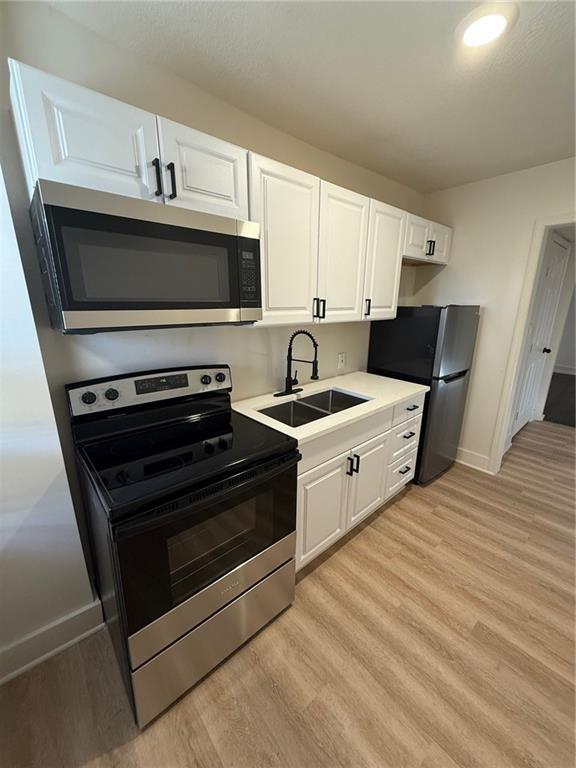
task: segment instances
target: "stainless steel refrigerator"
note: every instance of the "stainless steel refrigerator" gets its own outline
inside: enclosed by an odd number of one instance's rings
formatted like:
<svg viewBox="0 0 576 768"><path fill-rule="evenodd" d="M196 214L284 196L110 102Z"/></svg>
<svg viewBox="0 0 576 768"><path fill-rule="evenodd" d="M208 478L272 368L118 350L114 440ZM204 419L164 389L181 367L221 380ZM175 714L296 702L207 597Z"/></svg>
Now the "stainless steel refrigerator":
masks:
<svg viewBox="0 0 576 768"><path fill-rule="evenodd" d="M415 480L419 483L426 483L447 469L455 460L460 435L480 310L479 306L450 305L434 306L399 307L396 319L372 322L371 327L368 367L370 373L426 384L430 387L423 415L422 434L416 468Z"/></svg>

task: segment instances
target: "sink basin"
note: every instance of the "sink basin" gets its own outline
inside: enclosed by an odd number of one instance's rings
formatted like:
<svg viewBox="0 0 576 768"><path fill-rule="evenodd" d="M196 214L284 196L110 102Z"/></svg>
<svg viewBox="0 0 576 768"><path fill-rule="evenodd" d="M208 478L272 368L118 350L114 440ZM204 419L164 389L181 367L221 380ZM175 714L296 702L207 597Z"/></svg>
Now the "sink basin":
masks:
<svg viewBox="0 0 576 768"><path fill-rule="evenodd" d="M352 395L338 390L330 389L292 401L264 408L260 412L289 426L294 427L301 426L365 402L367 398Z"/></svg>
<svg viewBox="0 0 576 768"><path fill-rule="evenodd" d="M261 410L260 412L289 426L294 427L298 427L328 416L329 413L303 404L299 401L291 401L269 407Z"/></svg>
<svg viewBox="0 0 576 768"><path fill-rule="evenodd" d="M322 391L306 397L300 398L299 402L318 408L331 414L345 410L361 403L366 402L367 399L340 391L333 389Z"/></svg>

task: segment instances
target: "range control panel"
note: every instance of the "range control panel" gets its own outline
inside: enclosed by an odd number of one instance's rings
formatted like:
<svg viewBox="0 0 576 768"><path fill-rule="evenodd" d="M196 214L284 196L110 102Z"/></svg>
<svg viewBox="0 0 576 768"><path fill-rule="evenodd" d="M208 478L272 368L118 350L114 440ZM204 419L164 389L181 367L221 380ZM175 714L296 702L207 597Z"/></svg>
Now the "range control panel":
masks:
<svg viewBox="0 0 576 768"><path fill-rule="evenodd" d="M163 371L152 371L147 373L108 378L67 386L71 411L73 416L78 416L191 395L220 390L229 391L232 386L230 370L228 366L207 366L203 367Z"/></svg>

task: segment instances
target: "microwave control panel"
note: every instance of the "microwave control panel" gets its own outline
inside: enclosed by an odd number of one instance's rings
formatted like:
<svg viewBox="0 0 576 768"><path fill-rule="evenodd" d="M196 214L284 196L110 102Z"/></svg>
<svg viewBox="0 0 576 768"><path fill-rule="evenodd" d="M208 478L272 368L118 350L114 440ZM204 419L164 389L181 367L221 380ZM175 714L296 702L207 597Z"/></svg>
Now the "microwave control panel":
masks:
<svg viewBox="0 0 576 768"><path fill-rule="evenodd" d="M252 250L240 250L240 295L242 304L251 303L260 306L261 301L260 290L260 268L258 254Z"/></svg>

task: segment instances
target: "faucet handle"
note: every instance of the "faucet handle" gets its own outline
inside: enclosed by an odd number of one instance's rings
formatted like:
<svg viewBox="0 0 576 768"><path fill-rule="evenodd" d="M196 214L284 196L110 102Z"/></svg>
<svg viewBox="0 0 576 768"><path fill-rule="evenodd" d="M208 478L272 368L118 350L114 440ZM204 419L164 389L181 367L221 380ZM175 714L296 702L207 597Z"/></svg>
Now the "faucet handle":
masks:
<svg viewBox="0 0 576 768"><path fill-rule="evenodd" d="M294 377L292 379L292 383L293 385L297 385L299 383L297 377L298 372L296 369Z"/></svg>

